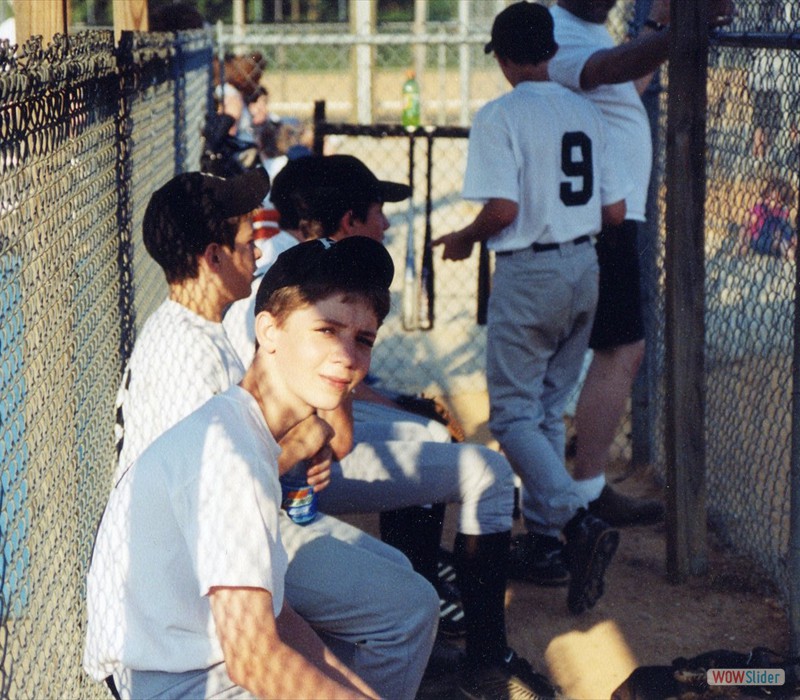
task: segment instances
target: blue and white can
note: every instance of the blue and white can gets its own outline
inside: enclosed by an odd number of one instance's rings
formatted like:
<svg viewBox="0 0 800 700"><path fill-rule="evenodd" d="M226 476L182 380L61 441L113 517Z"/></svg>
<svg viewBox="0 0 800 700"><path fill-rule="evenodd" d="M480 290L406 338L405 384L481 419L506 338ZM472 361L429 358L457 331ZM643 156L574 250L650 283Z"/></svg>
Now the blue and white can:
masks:
<svg viewBox="0 0 800 700"><path fill-rule="evenodd" d="M284 475L281 479L282 497L281 507L285 510L292 521L300 525L308 524L315 519L317 512L317 495L314 491L314 487L308 484L306 474L306 463L302 462Z"/></svg>

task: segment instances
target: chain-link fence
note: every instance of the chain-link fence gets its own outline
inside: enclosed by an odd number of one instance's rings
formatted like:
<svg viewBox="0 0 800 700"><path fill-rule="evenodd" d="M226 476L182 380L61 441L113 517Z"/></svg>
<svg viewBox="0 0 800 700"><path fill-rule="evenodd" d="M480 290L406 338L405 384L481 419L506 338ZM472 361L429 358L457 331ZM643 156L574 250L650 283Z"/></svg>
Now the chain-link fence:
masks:
<svg viewBox="0 0 800 700"><path fill-rule="evenodd" d="M200 130L210 99L211 36L192 32L176 42L164 35L127 36L117 49L110 32L88 32L71 38L59 37L45 48L36 39L17 49L0 43L0 309L0 582L0 697L84 697L105 695L80 670L85 621L84 590L94 531L105 503L115 462L113 427L114 401L122 365L131 344L134 319L141 319L164 290L152 291L138 235L144 205L150 192L178 169L199 166Z"/></svg>
<svg viewBox="0 0 800 700"><path fill-rule="evenodd" d="M707 141L706 256L706 459L709 514L730 544L762 565L788 600L792 584L788 567L790 539L791 407L794 336L798 194L798 171L800 167L800 136L797 109L800 99L800 4L780 0L738 3L735 23L712 44L709 60Z"/></svg>

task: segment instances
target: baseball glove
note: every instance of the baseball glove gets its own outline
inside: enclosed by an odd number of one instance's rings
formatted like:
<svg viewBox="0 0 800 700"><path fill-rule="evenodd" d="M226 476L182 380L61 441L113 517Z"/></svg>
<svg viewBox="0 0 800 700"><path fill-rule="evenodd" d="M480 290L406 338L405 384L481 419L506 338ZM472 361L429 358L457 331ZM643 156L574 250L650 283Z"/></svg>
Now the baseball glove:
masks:
<svg viewBox="0 0 800 700"><path fill-rule="evenodd" d="M460 423L455 419L441 400L421 395L402 394L394 398L395 402L403 409L409 412L438 422L447 427L454 442L463 442L465 438L465 432Z"/></svg>

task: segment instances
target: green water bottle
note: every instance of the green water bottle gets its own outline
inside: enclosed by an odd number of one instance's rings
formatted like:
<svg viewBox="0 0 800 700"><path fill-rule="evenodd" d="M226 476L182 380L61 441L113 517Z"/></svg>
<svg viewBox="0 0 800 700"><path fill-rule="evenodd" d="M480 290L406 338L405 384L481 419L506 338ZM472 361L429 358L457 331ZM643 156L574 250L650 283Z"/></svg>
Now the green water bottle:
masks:
<svg viewBox="0 0 800 700"><path fill-rule="evenodd" d="M411 129L418 127L421 123L420 87L417 81L413 70L407 71L407 79L403 85L402 90L402 111L401 122L404 127Z"/></svg>

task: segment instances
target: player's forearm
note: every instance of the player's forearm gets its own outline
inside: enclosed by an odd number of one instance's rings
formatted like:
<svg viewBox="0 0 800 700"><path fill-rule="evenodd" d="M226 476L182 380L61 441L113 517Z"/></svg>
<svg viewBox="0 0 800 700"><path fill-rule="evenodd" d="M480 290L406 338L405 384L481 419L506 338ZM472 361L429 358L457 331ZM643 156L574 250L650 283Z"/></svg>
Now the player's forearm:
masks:
<svg viewBox="0 0 800 700"><path fill-rule="evenodd" d="M471 224L462 229L463 238L472 243L487 241L512 223L518 214L518 206L516 202L500 198L488 200Z"/></svg>
<svg viewBox="0 0 800 700"><path fill-rule="evenodd" d="M585 65L580 77L581 89L590 90L604 84L615 84L634 81L638 92L642 93L649 83L653 74L668 57L670 41L670 3L665 0L655 0L647 20L637 37L614 48L601 50L592 55ZM733 0L711 0L709 7L709 29L725 26L731 23L735 11Z"/></svg>
<svg viewBox="0 0 800 700"><path fill-rule="evenodd" d="M360 700L374 696L363 682L331 659L332 655L304 621L285 605L277 619L273 615L271 594L266 589L239 587L214 587L209 593L209 600L228 675L234 683L260 698L334 698L348 700Z"/></svg>
<svg viewBox="0 0 800 700"><path fill-rule="evenodd" d="M229 674L234 683L252 693L255 697L282 700L292 698L332 698L344 700L362 700L366 697L377 697L358 689L355 683L330 661L333 656L329 651L310 648L303 649L302 653L290 645L277 640L269 646L261 645L251 650L242 650L243 653L226 656L226 665Z"/></svg>
<svg viewBox="0 0 800 700"><path fill-rule="evenodd" d="M325 645L305 621L286 603L277 620L278 629L282 639L287 645L300 652L310 661L316 664L321 672L346 688L357 693L357 697L365 696L371 698L378 698L377 694L358 676L340 661Z"/></svg>
<svg viewBox="0 0 800 700"><path fill-rule="evenodd" d="M615 47L596 51L587 61L581 74L581 89L591 90L601 85L616 84L648 78L667 59L669 51L669 30L656 31L645 29L639 37Z"/></svg>

